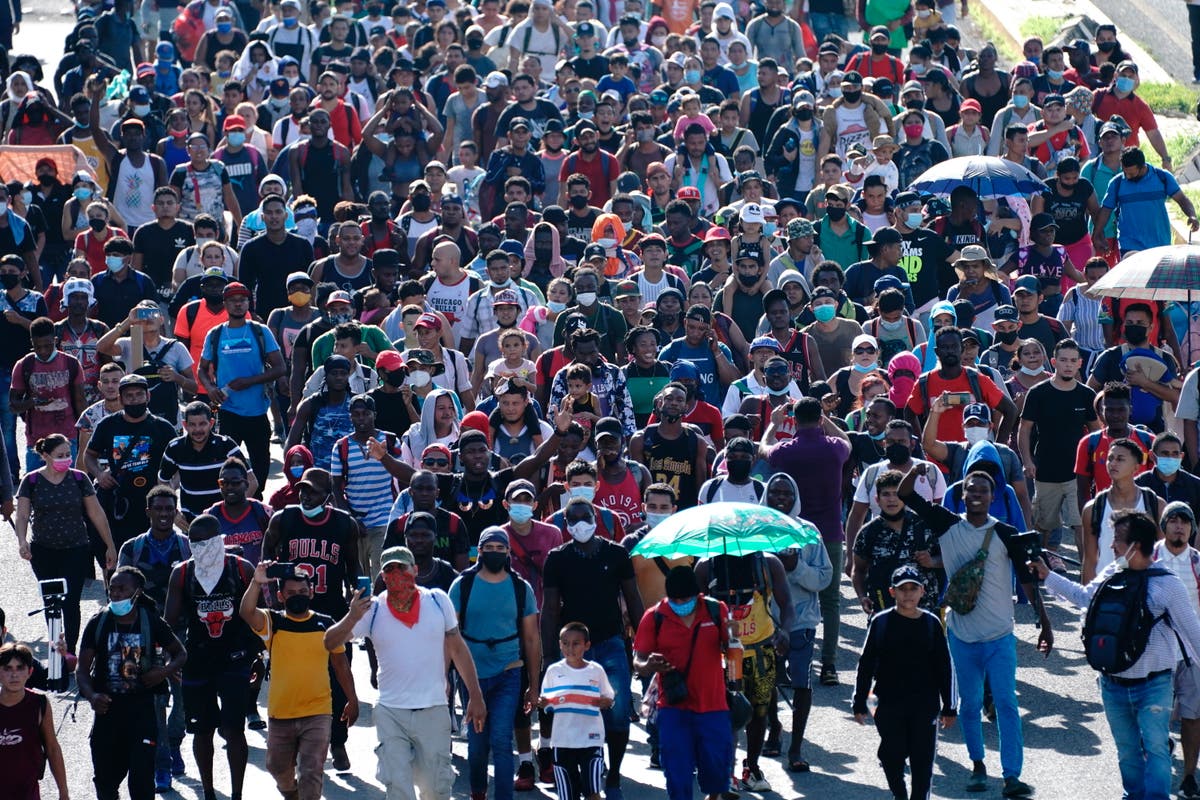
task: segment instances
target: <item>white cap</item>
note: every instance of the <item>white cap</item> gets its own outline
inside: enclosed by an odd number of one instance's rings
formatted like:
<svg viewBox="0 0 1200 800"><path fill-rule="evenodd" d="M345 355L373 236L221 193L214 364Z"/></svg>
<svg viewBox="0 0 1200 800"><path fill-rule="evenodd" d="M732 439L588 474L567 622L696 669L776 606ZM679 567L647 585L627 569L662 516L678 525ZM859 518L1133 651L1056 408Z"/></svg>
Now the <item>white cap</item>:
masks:
<svg viewBox="0 0 1200 800"><path fill-rule="evenodd" d="M90 280L82 278L68 278L63 285L62 292L61 309L66 309L69 295L76 293L82 293L87 295L90 306L94 301L94 287Z"/></svg>
<svg viewBox="0 0 1200 800"><path fill-rule="evenodd" d="M484 81L485 88L492 88L507 87L509 84L509 79L503 72L497 71L493 71L487 75Z"/></svg>
<svg viewBox="0 0 1200 800"><path fill-rule="evenodd" d="M746 203L742 208L739 216L741 223L757 223L761 224L765 223L765 217L763 207L757 203Z"/></svg>

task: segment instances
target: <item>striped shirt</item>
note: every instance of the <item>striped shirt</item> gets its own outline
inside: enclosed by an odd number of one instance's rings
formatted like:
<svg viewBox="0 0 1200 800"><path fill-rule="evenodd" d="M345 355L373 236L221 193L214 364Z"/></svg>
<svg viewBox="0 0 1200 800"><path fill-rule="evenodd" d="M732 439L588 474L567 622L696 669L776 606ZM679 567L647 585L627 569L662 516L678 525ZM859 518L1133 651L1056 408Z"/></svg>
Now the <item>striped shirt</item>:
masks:
<svg viewBox="0 0 1200 800"><path fill-rule="evenodd" d="M585 748L603 746L605 733L603 718L596 702L601 697L614 697L614 692L602 667L594 662L586 661L581 669L571 668L564 659L549 666L543 679L541 693L548 701L554 716L554 723L551 735L551 746L555 748Z"/></svg>
<svg viewBox="0 0 1200 800"><path fill-rule="evenodd" d="M247 456L233 439L212 431L205 445L197 451L188 433L177 437L168 444L161 460L158 481L168 483L178 474L180 490L180 505L185 515L197 516L222 499L218 485L219 473L224 462L231 456L237 456L245 463L249 463Z"/></svg>
<svg viewBox="0 0 1200 800"><path fill-rule="evenodd" d="M381 527L388 525L389 512L396 497L393 478L381 461L369 458L367 448L351 435L336 440L331 457L331 474L335 479L343 478L345 495L350 511L366 528ZM377 430L374 435L375 439L387 445L390 439L389 453L398 460L402 455L399 440L393 435Z"/></svg>
<svg viewBox="0 0 1200 800"><path fill-rule="evenodd" d="M1182 657L1179 648L1180 641L1184 644L1189 658L1195 660L1200 652L1200 621L1193 610L1183 583L1174 573L1150 578L1147 593L1147 607L1155 618L1167 612L1168 618L1151 629L1146 647L1141 656L1130 668L1115 675L1127 679L1144 678L1155 672L1174 669ZM1046 588L1071 603L1086 610L1100 585L1118 569L1114 561L1085 587L1055 573L1050 573L1045 582Z"/></svg>
<svg viewBox="0 0 1200 800"><path fill-rule="evenodd" d="M1101 324L1099 320L1101 308L1101 302L1090 297L1076 287L1072 287L1068 292L1057 313L1057 319L1064 324L1073 323L1074 327L1072 331L1073 337L1082 348L1098 353L1106 348Z"/></svg>

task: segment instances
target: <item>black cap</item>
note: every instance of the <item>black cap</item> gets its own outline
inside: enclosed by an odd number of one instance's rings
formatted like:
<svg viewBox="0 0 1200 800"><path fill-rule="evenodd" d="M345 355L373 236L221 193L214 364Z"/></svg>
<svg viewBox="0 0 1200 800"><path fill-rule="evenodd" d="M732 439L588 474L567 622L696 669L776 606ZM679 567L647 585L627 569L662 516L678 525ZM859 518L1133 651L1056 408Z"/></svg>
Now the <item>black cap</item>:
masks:
<svg viewBox="0 0 1200 800"><path fill-rule="evenodd" d="M871 240L865 243L868 245L877 245L898 244L903 241L901 234L893 228L889 227L882 227L877 230Z"/></svg>
<svg viewBox="0 0 1200 800"><path fill-rule="evenodd" d="M389 248L383 248L373 251L372 257L373 267L387 267L400 265L400 258L399 254L396 250Z"/></svg>

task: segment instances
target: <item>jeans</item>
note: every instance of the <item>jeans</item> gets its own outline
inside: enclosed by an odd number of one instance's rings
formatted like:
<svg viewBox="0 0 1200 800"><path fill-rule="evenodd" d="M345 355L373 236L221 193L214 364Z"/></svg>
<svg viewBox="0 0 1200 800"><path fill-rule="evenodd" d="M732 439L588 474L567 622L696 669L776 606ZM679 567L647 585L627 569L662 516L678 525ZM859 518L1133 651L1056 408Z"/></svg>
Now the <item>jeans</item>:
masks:
<svg viewBox="0 0 1200 800"><path fill-rule="evenodd" d="M836 665L836 660L840 631L840 587L844 555L844 542L832 542L825 542L832 568L834 577L829 586L819 592L819 602L822 618L822 641L820 659L822 666Z"/></svg>
<svg viewBox="0 0 1200 800"><path fill-rule="evenodd" d="M667 796L670 800L692 800L693 788L697 780L702 794L713 795L726 792L730 785L730 764L734 761L735 745L729 711L696 712L667 706L658 709L658 723L661 751L661 763L666 778Z"/></svg>
<svg viewBox="0 0 1200 800"><path fill-rule="evenodd" d="M1023 765L1023 745L1021 724L1016 697L1016 640L1012 632L994 641L971 643L962 641L951 631L948 636L953 665L960 696L959 721L970 758L974 761L982 761L985 754L981 718L985 679L990 687L997 716L1003 777L1020 777Z"/></svg>
<svg viewBox="0 0 1200 800"><path fill-rule="evenodd" d="M847 38L848 28L846 15L838 13L819 13L810 12L807 18L818 43L822 41L827 34L835 33L843 38Z"/></svg>
<svg viewBox="0 0 1200 800"><path fill-rule="evenodd" d="M507 669L494 677L479 679L483 699L488 711L483 731L478 733L468 724L468 765L471 793L486 792L489 752L494 765L494 800L511 800L514 792L513 720L521 700L521 669Z"/></svg>
<svg viewBox="0 0 1200 800"><path fill-rule="evenodd" d="M243 416L221 409L218 413L219 432L231 438L236 442L245 445L252 469L258 482L259 487L254 497L261 499L269 477L270 459L270 443L272 432L271 422L268 414L254 417Z"/></svg>
<svg viewBox="0 0 1200 800"><path fill-rule="evenodd" d="M43 281L43 286L49 288L56 279L61 281L65 276L65 270L72 253L72 249L63 243L62 245L47 245L42 254L40 268ZM176 12L173 8L172 13L172 23Z"/></svg>
<svg viewBox="0 0 1200 800"><path fill-rule="evenodd" d="M268 718L266 768L275 780L278 790L285 796L295 791L298 800L321 800L323 786L324 766L330 741L330 717L324 714L290 719Z"/></svg>
<svg viewBox="0 0 1200 800"><path fill-rule="evenodd" d="M155 758L155 769L159 771L170 771L172 750L180 747L185 736L186 716L183 707L182 682L174 680L169 680L170 695L156 695L157 744Z"/></svg>
<svg viewBox="0 0 1200 800"><path fill-rule="evenodd" d="M16 436L16 425L17 417L10 407L11 377L12 365L5 369L0 366L0 424L9 467L14 487L19 483L20 470Z"/></svg>
<svg viewBox="0 0 1200 800"><path fill-rule="evenodd" d="M32 570L39 581L62 578L66 581L67 592L63 605L63 629L68 650L75 653L81 625L80 597L85 584L94 576L91 563L91 551L88 545L70 548L54 548L43 546L34 541L30 545ZM96 647L93 641L90 646Z"/></svg>
<svg viewBox="0 0 1200 800"><path fill-rule="evenodd" d="M1191 36L1191 44L1194 78L1200 79L1200 6L1187 5L1188 12L1189 24Z"/></svg>
<svg viewBox="0 0 1200 800"><path fill-rule="evenodd" d="M615 693L613 707L602 711L606 732L628 732L630 727L630 717L632 709L631 688L632 677L629 662L626 654L624 640L621 636L615 636L595 644L584 654L586 659L599 663L603 668Z"/></svg>
<svg viewBox="0 0 1200 800"><path fill-rule="evenodd" d="M1105 713L1116 745L1124 800L1167 800L1171 791L1172 768L1168 742L1173 690L1172 675L1168 671L1137 685L1123 686L1104 676L1100 678L1101 695Z"/></svg>

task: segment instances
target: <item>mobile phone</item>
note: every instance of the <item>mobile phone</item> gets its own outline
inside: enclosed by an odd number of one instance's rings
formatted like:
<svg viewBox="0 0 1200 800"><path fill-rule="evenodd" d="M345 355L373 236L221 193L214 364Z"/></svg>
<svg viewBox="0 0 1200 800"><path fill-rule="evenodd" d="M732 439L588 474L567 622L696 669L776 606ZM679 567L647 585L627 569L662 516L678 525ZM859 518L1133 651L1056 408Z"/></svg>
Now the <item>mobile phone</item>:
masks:
<svg viewBox="0 0 1200 800"><path fill-rule="evenodd" d="M295 574L296 563L292 562L278 562L267 567L266 573L268 578L274 580L281 580Z"/></svg>
<svg viewBox="0 0 1200 800"><path fill-rule="evenodd" d="M958 406L970 404L974 400L972 392L949 392L946 396L946 403L951 406Z"/></svg>
<svg viewBox="0 0 1200 800"><path fill-rule="evenodd" d="M359 591L363 592L364 596L370 595L372 588L372 582L370 577L364 576L359 576L357 579L357 587Z"/></svg>
<svg viewBox="0 0 1200 800"><path fill-rule="evenodd" d="M156 318L159 313L159 309L153 308L139 307L137 310L137 319L142 320L147 320Z"/></svg>
<svg viewBox="0 0 1200 800"><path fill-rule="evenodd" d="M67 595L67 584L65 578L53 578L39 581L40 590L43 598L59 595Z"/></svg>

